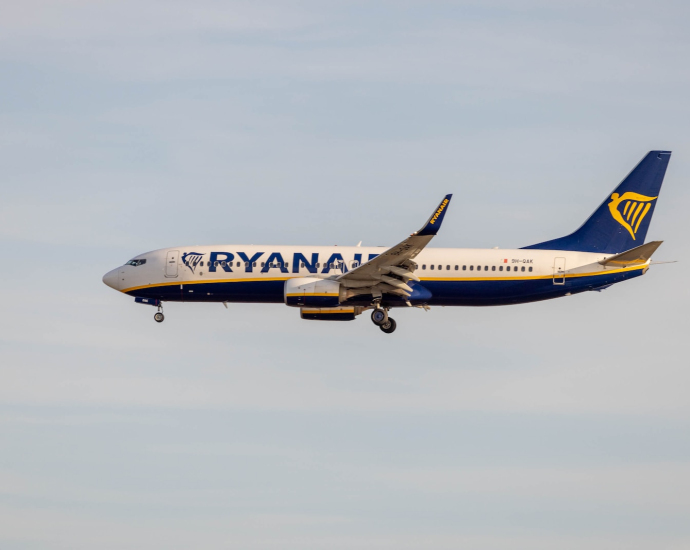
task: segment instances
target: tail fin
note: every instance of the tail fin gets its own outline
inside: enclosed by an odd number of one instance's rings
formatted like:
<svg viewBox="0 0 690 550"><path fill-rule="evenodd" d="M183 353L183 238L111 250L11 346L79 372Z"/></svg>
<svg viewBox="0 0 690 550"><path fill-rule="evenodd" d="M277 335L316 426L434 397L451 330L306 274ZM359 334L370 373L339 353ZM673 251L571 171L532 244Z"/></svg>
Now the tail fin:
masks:
<svg viewBox="0 0 690 550"><path fill-rule="evenodd" d="M525 249L538 249L612 253L618 253L629 250L644 243L647 232L671 154L671 151L650 151L618 186L614 191L578 230L567 236L525 247Z"/></svg>

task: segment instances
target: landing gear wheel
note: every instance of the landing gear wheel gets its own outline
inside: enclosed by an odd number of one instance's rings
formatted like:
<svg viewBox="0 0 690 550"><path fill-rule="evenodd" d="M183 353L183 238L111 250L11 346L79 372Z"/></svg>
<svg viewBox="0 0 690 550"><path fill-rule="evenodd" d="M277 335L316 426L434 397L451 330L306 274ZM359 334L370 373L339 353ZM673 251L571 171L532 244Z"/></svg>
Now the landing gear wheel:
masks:
<svg viewBox="0 0 690 550"><path fill-rule="evenodd" d="M381 308L377 308L373 310L371 315L371 319L374 324L378 326L382 325L388 321L388 317L386 311Z"/></svg>
<svg viewBox="0 0 690 550"><path fill-rule="evenodd" d="M154 316L154 320L159 323L163 322L164 320L164 314L161 312L157 312Z"/></svg>
<svg viewBox="0 0 690 550"><path fill-rule="evenodd" d="M397 324L395 320L389 317L387 322L383 324L379 327L383 332L388 334L392 333L396 330Z"/></svg>

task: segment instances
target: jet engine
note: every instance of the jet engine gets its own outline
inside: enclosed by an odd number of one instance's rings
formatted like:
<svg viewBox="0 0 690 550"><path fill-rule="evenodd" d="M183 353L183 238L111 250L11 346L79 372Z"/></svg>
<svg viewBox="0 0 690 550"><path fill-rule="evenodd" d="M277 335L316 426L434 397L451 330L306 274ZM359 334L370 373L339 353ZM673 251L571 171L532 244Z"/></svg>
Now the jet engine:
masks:
<svg viewBox="0 0 690 550"><path fill-rule="evenodd" d="M364 309L365 308L357 306L355 307L343 307L321 308L309 308L305 307L300 310L302 319L309 320L334 321L347 321L354 320L357 315L361 314Z"/></svg>
<svg viewBox="0 0 690 550"><path fill-rule="evenodd" d="M286 306L301 307L327 308L339 306L340 303L346 299L345 290L337 281L322 279L314 277L306 277L302 278L294 278L286 280L284 290L284 298Z"/></svg>

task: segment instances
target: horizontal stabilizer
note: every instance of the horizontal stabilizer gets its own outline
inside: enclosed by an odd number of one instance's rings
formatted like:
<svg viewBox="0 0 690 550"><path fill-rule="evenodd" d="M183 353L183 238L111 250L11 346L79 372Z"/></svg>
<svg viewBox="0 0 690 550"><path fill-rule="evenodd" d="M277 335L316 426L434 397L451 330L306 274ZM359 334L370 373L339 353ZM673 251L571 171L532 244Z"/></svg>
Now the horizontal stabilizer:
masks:
<svg viewBox="0 0 690 550"><path fill-rule="evenodd" d="M618 267L625 267L646 264L653 254L659 247L663 241L653 241L614 256L612 256L599 262L601 264L605 266Z"/></svg>

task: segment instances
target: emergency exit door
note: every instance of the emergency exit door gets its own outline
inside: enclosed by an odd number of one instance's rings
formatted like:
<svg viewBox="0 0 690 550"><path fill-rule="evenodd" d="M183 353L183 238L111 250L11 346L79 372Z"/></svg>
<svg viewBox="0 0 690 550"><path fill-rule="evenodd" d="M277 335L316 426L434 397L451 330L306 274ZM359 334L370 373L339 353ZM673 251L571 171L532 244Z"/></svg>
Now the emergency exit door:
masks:
<svg viewBox="0 0 690 550"><path fill-rule="evenodd" d="M174 278L178 276L178 263L179 251L175 250L172 250L167 252L165 271L165 277Z"/></svg>
<svg viewBox="0 0 690 550"><path fill-rule="evenodd" d="M562 257L558 257L554 259L553 274L553 285L564 285L565 281L565 264L566 260Z"/></svg>

